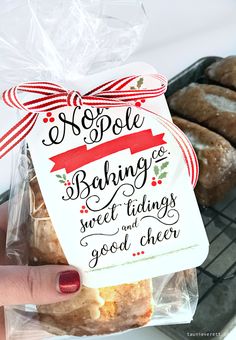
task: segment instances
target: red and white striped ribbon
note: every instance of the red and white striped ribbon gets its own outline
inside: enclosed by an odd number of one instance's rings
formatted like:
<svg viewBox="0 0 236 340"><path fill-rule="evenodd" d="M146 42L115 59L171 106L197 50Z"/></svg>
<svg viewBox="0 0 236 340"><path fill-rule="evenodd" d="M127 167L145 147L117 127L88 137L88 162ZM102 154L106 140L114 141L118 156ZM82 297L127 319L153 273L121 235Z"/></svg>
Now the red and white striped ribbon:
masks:
<svg viewBox="0 0 236 340"><path fill-rule="evenodd" d="M174 124L160 115L153 112L144 108L142 109L153 114L155 114L156 119L172 134L179 146L181 150L184 159L187 166L188 173L191 180L191 182L194 188L195 188L196 185L198 180L199 172L199 166L196 154L189 140L183 132Z"/></svg>
<svg viewBox="0 0 236 340"><path fill-rule="evenodd" d="M133 101L157 97L165 93L167 88L167 79L159 74L154 75L150 75L158 84L158 88L148 89L124 89L124 87L141 76L131 76L109 81L99 86L85 94L81 95L79 91L67 90L59 85L49 82L27 82L11 88L3 93L2 98L6 105L28 112L22 119L0 138L0 159L5 155L27 136L34 126L40 113L51 111L68 106L75 106L88 105L94 107L108 108L126 106ZM198 173L198 165L195 153L190 143L187 138L175 125L168 121L157 115L159 120L175 137L181 149L188 168L189 174L193 185L196 185ZM36 96L29 100L23 102L20 93L28 93Z"/></svg>

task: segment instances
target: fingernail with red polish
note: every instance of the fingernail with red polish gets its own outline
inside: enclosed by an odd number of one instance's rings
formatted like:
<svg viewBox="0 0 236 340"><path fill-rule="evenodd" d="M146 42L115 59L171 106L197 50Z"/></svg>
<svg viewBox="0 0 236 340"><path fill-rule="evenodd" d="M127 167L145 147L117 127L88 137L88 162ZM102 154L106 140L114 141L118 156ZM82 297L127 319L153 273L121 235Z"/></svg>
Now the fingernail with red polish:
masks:
<svg viewBox="0 0 236 340"><path fill-rule="evenodd" d="M58 289L60 293L67 294L73 293L77 292L80 288L80 278L79 273L75 270L69 270L67 271L62 272L59 274L58 283Z"/></svg>

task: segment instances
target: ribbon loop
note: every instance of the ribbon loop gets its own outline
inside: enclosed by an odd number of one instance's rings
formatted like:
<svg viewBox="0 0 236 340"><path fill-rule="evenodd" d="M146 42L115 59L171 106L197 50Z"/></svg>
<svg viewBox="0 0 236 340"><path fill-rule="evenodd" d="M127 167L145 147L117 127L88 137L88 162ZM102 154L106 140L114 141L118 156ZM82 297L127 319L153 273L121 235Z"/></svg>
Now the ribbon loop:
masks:
<svg viewBox="0 0 236 340"><path fill-rule="evenodd" d="M99 108L108 108L132 105L138 100L146 99L161 96L166 92L167 84L167 79L160 74L146 75L152 79L152 84L156 85L151 89L129 86L132 82L143 77L139 75L131 76L109 81L96 87L96 88L81 96L80 91L68 90L55 83L38 81L39 82L28 82L20 84L5 91L2 96L3 101L7 106L25 111L25 116L15 125L0 138L0 159L4 156L29 134L36 122L40 113L51 111L68 106L81 106L82 104ZM27 101L24 101L20 94L27 93Z"/></svg>
<svg viewBox="0 0 236 340"><path fill-rule="evenodd" d="M140 76L132 76L110 81L98 86L82 96L79 91L67 90L59 85L48 82L30 82L24 83L7 90L3 93L2 98L5 104L10 107L26 111L25 116L0 138L0 159L3 157L28 135L35 125L40 113L51 111L68 106L81 106L82 104L99 108L108 108L132 105L138 100L146 99L161 96L166 92L167 86L167 79L163 76L159 74L147 75L152 78L152 84L157 84L157 86L150 89L130 86L130 83L140 78ZM163 118L157 113L156 117L163 126L172 133L181 148L193 186L195 186L198 178L198 165L195 153L190 143L184 134L172 123ZM20 92L27 93L31 96L25 103L19 95ZM142 110L150 111L144 108Z"/></svg>

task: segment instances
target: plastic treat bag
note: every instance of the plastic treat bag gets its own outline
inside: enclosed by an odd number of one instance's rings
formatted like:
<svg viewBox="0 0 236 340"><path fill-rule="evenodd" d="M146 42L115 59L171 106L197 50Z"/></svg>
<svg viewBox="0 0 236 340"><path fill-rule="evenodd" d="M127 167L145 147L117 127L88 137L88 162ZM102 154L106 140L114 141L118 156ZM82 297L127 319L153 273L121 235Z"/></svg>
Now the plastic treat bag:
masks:
<svg viewBox="0 0 236 340"><path fill-rule="evenodd" d="M44 80L62 83L69 88L75 86L82 75L99 71L119 64L125 61L138 45L143 35L147 22L144 10L141 2L136 0L126 1L92 0L82 1L72 0L68 2L62 0L42 1L22 0L8 1L4 0L1 7L0 40L1 55L0 70L2 75L1 92L13 85L31 80Z"/></svg>
<svg viewBox="0 0 236 340"><path fill-rule="evenodd" d="M66 302L41 306L18 306L6 308L7 329L9 338L34 338L45 339L49 334L66 335L97 335L123 331L131 328L149 325L158 325L190 322L196 307L198 294L195 269L191 269L177 273L158 277L153 279L98 289L83 287L77 297ZM18 179L14 186L11 199L8 241L8 255L12 263L26 264L29 260L30 265L57 264L66 264L67 262L57 238L43 201L41 194L30 159L22 152L19 158L20 163L15 169L21 169L14 179ZM33 202L34 192L36 196L36 202ZM29 176L29 185L27 181L27 172ZM19 201L23 203L19 206Z"/></svg>
<svg viewBox="0 0 236 340"><path fill-rule="evenodd" d="M168 193L168 174L171 162L173 163L173 178L177 177L175 189L181 191L185 185L192 201L192 185L198 178L193 168L188 172L183 155L184 147L191 153L187 140L181 150L176 141L184 138L171 124L163 93L166 86L164 77L132 76L139 71L134 66L109 72L110 68L124 62L140 41L146 24L146 19L141 1L20 1L3 1L0 24L1 92L20 82L21 84L15 91L22 91L22 99L25 103L32 99L25 89L33 84L22 84L30 81L45 81L59 94L66 97L58 110L51 106L41 110L32 111L28 128L32 131L27 140L18 145L15 155L10 198L7 244L7 255L12 264L38 265L71 263L77 266L84 276L83 286L76 298L62 303L40 306L28 305L5 307L7 339L46 339L60 335L73 336L110 334L137 327L190 322L195 311L198 297L195 269L189 269L200 263L206 254L207 243L197 211L196 218L200 231L188 231L184 225L189 218L185 208L186 196L177 206L175 193ZM39 165L45 152L35 146L35 139L44 140L43 147L65 143L67 152L66 163L60 169L62 150L50 151L50 164L52 180L41 172L45 167ZM59 205L66 203L69 218L80 220L80 232L78 236L78 227L70 230L71 235L70 242L77 240L75 244L68 244L64 236L64 232L55 216L55 211L62 211ZM129 168L124 165L130 158L130 154L121 154L129 147L135 157L141 152L144 157L136 158ZM109 97L122 88L126 95L133 96L126 101ZM151 149L150 168L145 163L145 152ZM97 224L89 234L87 227L94 217ZM59 218L69 227L72 221L63 215ZM97 148L88 161L86 152L91 150L91 146ZM47 138L43 139L36 124L41 124L42 134L47 132ZM162 228L153 236L157 219ZM33 100L42 100L40 87ZM100 180L94 178L95 161ZM192 255L197 260L187 261L186 254ZM104 69L109 70L94 77L93 74ZM156 107L165 119L159 115L154 119ZM51 197L55 190L50 183L55 187L59 197ZM79 88L84 94L67 90ZM150 131L153 124L159 124L157 130ZM147 67L140 64L140 74ZM45 194L45 183L41 178L45 178L48 194ZM18 110L19 119L22 119L22 110ZM187 180L183 183L177 183L182 177ZM120 78L118 84L109 80ZM4 110L14 110L7 108L5 97ZM12 91L5 95L10 100ZM73 156L76 147L79 156ZM87 140L86 148L80 143ZM138 239L141 246L133 245ZM170 139L170 148L165 148ZM157 194L156 188L164 191ZM115 144L113 134L118 138ZM88 177L81 180L81 174ZM143 146L141 141L149 141ZM182 221L180 227L173 228ZM171 160L169 154L177 159ZM136 191L143 194L135 196ZM148 220L146 225L140 223ZM164 132L160 134L160 126ZM74 164L78 161L84 164Z"/></svg>

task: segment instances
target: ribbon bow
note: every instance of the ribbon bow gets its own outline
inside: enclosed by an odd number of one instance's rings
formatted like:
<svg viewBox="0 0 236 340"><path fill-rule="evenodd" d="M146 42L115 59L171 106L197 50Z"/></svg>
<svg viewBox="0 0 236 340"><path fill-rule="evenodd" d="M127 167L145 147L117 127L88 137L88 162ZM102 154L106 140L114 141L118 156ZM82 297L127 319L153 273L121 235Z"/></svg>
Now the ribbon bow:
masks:
<svg viewBox="0 0 236 340"><path fill-rule="evenodd" d="M11 107L26 111L26 115L6 133L0 139L0 159L4 156L28 135L34 126L40 113L51 111L68 106L75 106L88 105L94 107L103 108L120 107L129 105L134 101L157 97L165 93L167 88L167 79L163 76L159 74L149 76L157 81L159 86L152 89L132 89L128 90L123 88L141 76L132 76L126 77L116 80L109 81L99 86L85 94L81 95L79 91L67 90L56 84L48 82L27 82L11 88L3 93L2 98L5 104ZM172 133L180 147L184 157L193 186L196 185L198 177L198 164L196 156L191 144L181 130L168 120L164 119L161 115L155 114L155 116L163 126ZM35 96L32 100L23 101L19 93L29 93Z"/></svg>
<svg viewBox="0 0 236 340"><path fill-rule="evenodd" d="M39 113L44 112L51 111L68 106L72 106L89 105L89 106L105 108L127 106L128 102L160 96L166 92L167 86L167 79L163 76L158 74L149 76L157 80L160 85L158 88L150 89L139 89L121 90L131 82L140 76L132 76L126 77L116 80L109 81L99 86L85 94L81 95L79 91L67 90L61 86L50 82L27 82L11 88L3 93L2 98L5 104L13 108L16 108L28 112L24 117L5 134L0 139L0 159L4 156L28 135L36 123ZM30 93L36 95L34 99L23 102L20 93Z"/></svg>

